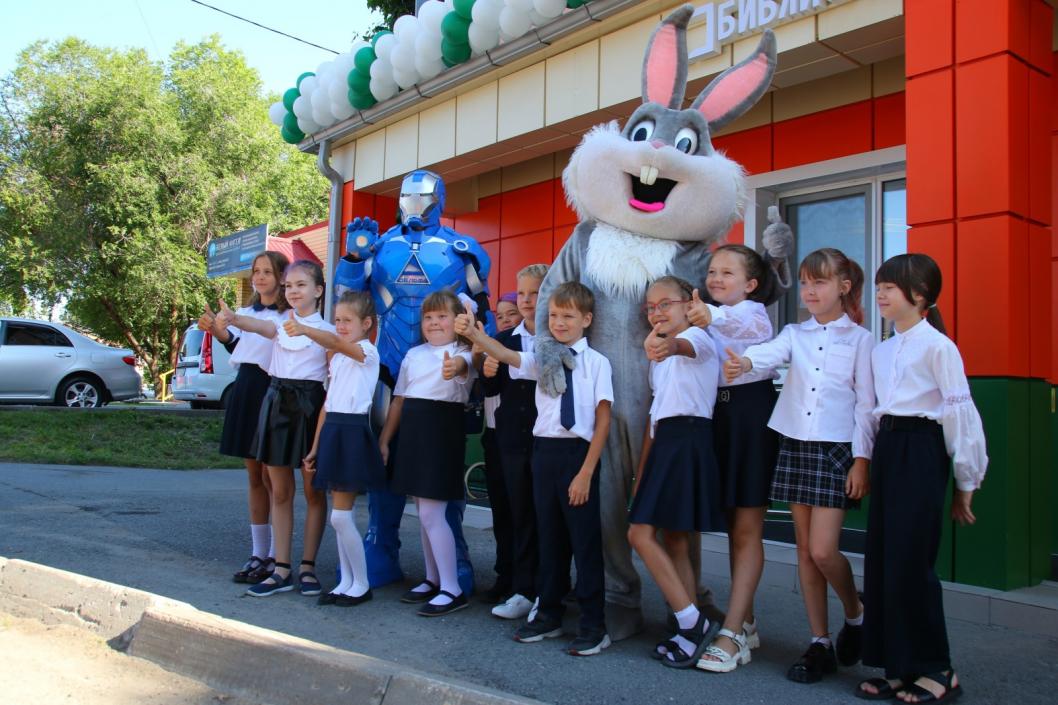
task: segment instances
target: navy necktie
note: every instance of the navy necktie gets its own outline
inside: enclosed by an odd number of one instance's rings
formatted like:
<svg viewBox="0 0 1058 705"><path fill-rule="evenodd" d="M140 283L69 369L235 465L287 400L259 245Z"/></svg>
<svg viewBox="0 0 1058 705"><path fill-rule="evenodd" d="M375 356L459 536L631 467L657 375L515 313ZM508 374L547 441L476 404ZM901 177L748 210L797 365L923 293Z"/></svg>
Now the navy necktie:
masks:
<svg viewBox="0 0 1058 705"><path fill-rule="evenodd" d="M561 397L560 418L561 425L568 430L572 428L575 424L574 395L574 388L572 370L564 366L564 371L566 388ZM569 348L570 353L574 356L578 354L573 348Z"/></svg>

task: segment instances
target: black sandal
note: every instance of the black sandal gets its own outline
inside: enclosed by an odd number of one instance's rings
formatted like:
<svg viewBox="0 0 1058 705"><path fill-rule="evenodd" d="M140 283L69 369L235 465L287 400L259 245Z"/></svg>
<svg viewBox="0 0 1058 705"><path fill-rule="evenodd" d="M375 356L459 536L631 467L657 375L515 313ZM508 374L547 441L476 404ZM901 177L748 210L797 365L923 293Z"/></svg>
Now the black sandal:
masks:
<svg viewBox="0 0 1058 705"><path fill-rule="evenodd" d="M298 582L300 594L304 596L317 596L321 594L322 590L322 586L316 574L311 570L305 571L300 569L303 566L315 567L315 561L303 560L299 567L299 571Z"/></svg>
<svg viewBox="0 0 1058 705"><path fill-rule="evenodd" d="M674 651L677 647L675 643L672 639L667 639L658 642L655 646L651 653L651 657L656 660L663 660L669 651Z"/></svg>
<svg viewBox="0 0 1058 705"><path fill-rule="evenodd" d="M894 699L899 691L905 687L906 681L901 679L895 687L885 678L875 677L860 682L857 686L854 694L857 698L868 700L885 700ZM863 685L870 685L874 687L877 692L872 693L863 689Z"/></svg>
<svg viewBox="0 0 1058 705"><path fill-rule="evenodd" d="M233 582L240 583L244 583L248 582L248 577L263 564L264 561L260 558L256 556L251 556L247 562L243 565L241 569L233 574L232 578Z"/></svg>
<svg viewBox="0 0 1058 705"><path fill-rule="evenodd" d="M253 584L257 584L267 579L274 571L276 564L275 558L270 557L264 558L259 566L248 574L245 582Z"/></svg>
<svg viewBox="0 0 1058 705"><path fill-rule="evenodd" d="M414 588L408 591L400 598L400 602L407 604L417 604L427 602L435 597L440 592L440 587L436 584L428 580L424 580L415 587L426 585L430 588L428 591L416 591Z"/></svg>
<svg viewBox="0 0 1058 705"><path fill-rule="evenodd" d="M957 684L953 686L952 682L955 678L954 669L949 671L926 674L918 677L931 680L944 688L944 692L938 697L929 690L914 683L898 689L896 695L903 693L916 697L916 703L940 703L953 701L962 695L961 685Z"/></svg>
<svg viewBox="0 0 1058 705"><path fill-rule="evenodd" d="M697 622L691 629L680 629L677 634L695 645L694 651L689 655L673 641L672 643L675 648L669 651L661 661L664 666L677 669L687 669L696 665L702 654L711 643L719 631L721 626L718 622L708 620L704 612L700 612Z"/></svg>

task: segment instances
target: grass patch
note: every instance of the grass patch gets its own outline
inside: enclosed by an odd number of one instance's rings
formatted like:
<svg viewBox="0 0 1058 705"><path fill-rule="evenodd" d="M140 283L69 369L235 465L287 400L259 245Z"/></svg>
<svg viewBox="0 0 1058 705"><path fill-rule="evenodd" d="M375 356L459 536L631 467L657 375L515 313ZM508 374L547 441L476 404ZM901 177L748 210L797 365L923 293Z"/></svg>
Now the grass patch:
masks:
<svg viewBox="0 0 1058 705"><path fill-rule="evenodd" d="M141 410L41 410L0 411L0 460L9 462L183 469L242 468L241 459L219 455L218 450L223 421L221 415L191 416Z"/></svg>

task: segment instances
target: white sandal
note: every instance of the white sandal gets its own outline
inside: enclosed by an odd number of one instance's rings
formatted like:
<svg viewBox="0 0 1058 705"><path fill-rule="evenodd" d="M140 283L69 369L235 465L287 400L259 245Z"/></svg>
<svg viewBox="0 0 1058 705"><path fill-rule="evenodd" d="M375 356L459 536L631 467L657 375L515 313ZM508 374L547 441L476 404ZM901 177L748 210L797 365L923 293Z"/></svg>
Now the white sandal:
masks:
<svg viewBox="0 0 1058 705"><path fill-rule="evenodd" d="M714 642L708 646L695 666L702 670L718 673L725 673L733 671L740 665L747 665L752 658L745 634L737 634L727 629L721 629L718 633L718 637L723 636L729 638L738 647L738 651L733 655L728 653Z"/></svg>
<svg viewBox="0 0 1058 705"><path fill-rule="evenodd" d="M747 622L743 622L743 633L745 637L747 645L750 650L756 649L760 647L760 639L758 631L758 624L755 617L752 623Z"/></svg>

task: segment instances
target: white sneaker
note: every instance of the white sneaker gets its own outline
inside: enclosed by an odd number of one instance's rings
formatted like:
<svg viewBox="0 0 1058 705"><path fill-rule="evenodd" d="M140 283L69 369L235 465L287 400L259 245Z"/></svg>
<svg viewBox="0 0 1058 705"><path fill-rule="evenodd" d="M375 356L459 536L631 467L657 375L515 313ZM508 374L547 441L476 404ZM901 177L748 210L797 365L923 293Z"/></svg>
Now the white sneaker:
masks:
<svg viewBox="0 0 1058 705"><path fill-rule="evenodd" d="M504 603L496 606L491 611L492 615L505 619L521 619L529 615L534 603L530 601L521 594L515 594Z"/></svg>

